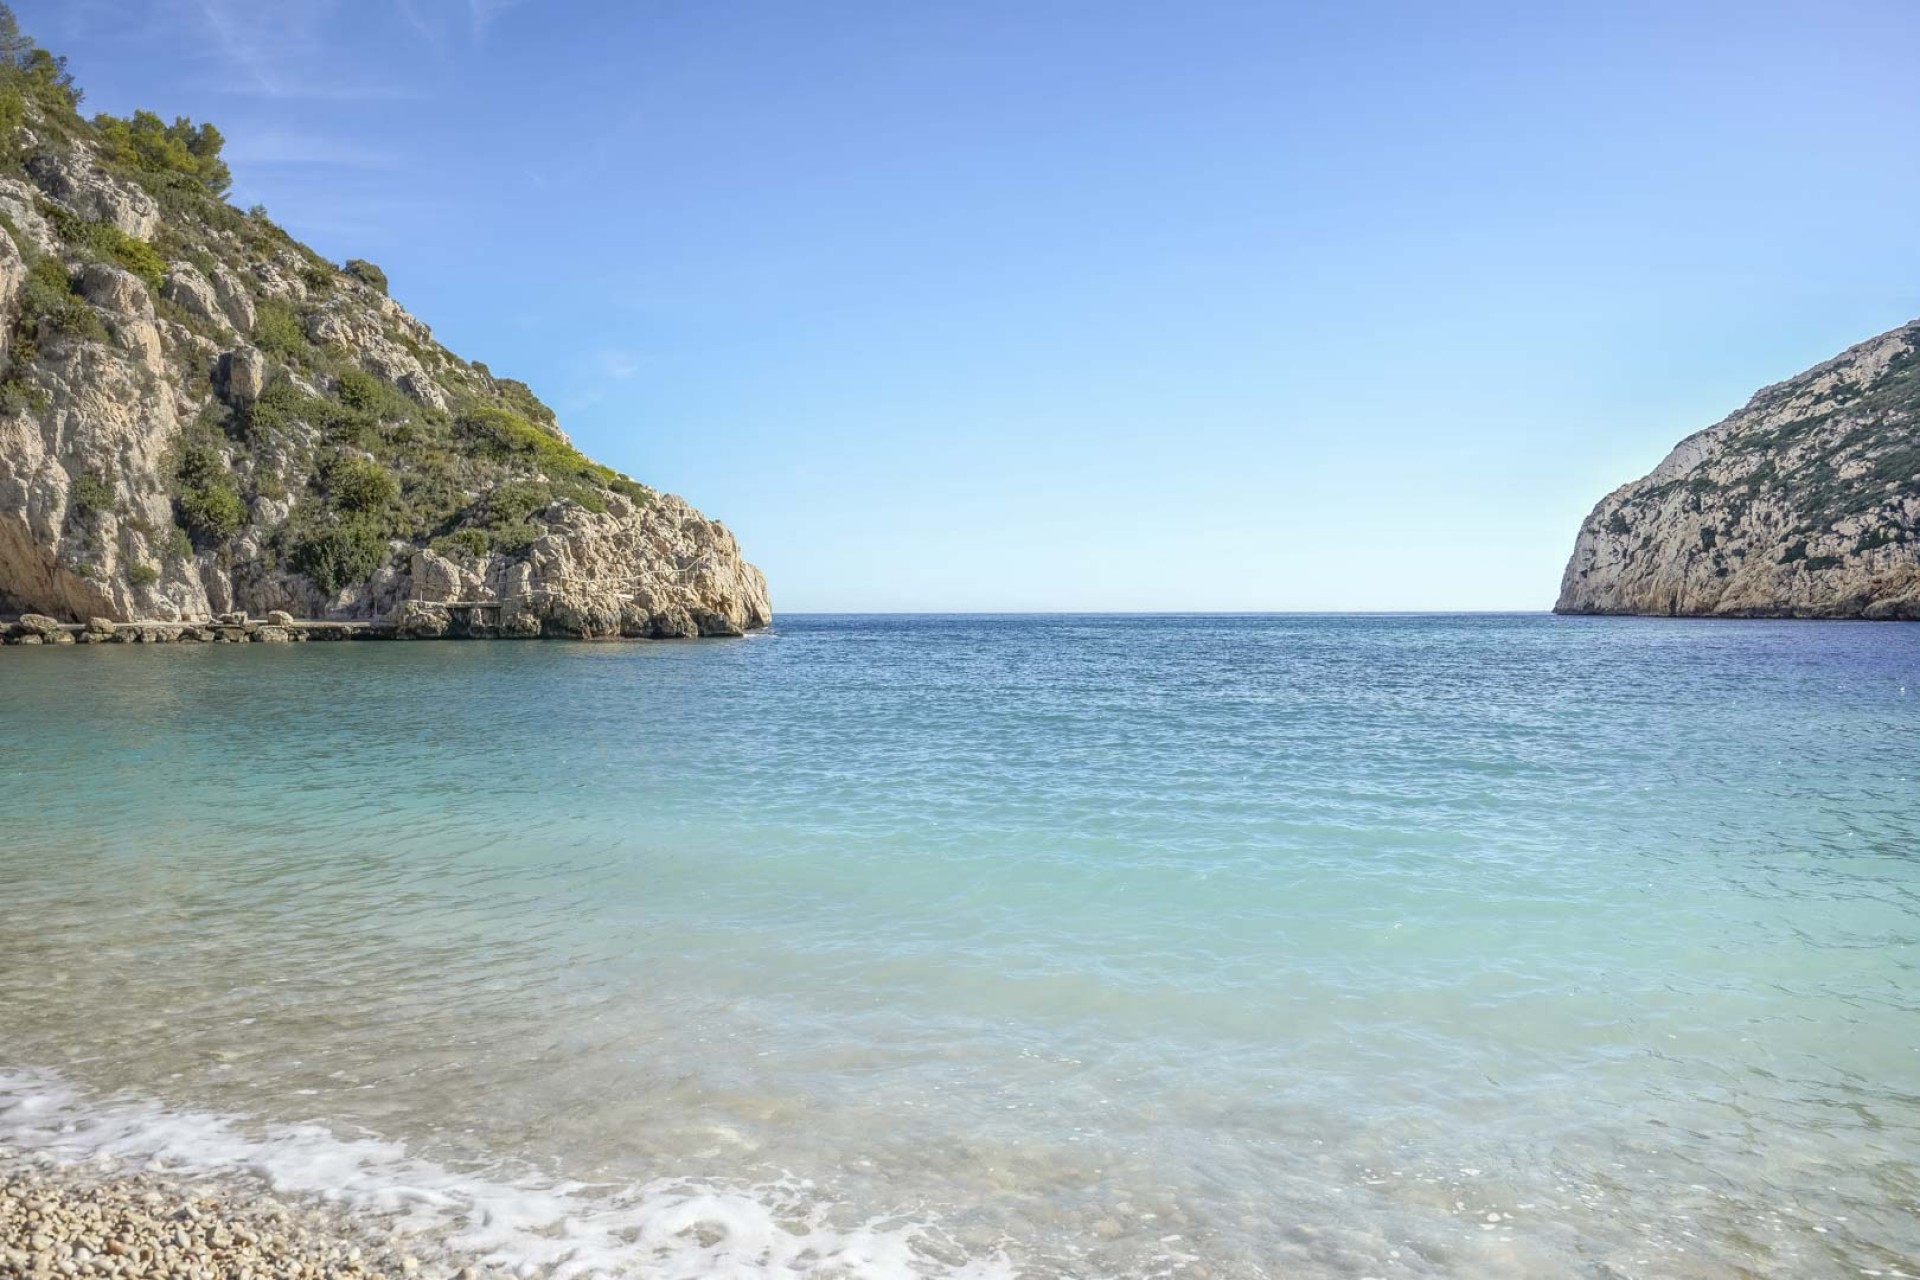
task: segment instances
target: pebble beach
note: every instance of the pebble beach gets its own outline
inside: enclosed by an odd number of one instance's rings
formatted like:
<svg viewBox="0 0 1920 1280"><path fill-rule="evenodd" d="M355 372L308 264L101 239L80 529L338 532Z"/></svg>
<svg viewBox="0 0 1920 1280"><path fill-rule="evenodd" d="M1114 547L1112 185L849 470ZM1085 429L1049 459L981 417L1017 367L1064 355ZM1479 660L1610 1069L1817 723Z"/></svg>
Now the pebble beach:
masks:
<svg viewBox="0 0 1920 1280"><path fill-rule="evenodd" d="M67 1165L0 1147L0 1276L39 1280L61 1280L66 1277L169 1277L186 1280L483 1280L483 1273L443 1258L424 1264L403 1241L319 1204L287 1202L241 1180L221 1182L94 1163Z"/></svg>

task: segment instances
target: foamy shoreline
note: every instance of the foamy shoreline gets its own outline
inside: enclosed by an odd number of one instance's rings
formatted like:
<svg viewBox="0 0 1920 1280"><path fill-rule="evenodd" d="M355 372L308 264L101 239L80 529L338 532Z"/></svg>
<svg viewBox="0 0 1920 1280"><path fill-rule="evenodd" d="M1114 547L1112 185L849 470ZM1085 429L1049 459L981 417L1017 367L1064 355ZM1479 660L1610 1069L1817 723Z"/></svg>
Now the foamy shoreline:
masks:
<svg viewBox="0 0 1920 1280"><path fill-rule="evenodd" d="M20 1187L0 1208L0 1276L56 1280L69 1276L179 1276L234 1280L249 1270L253 1280L355 1280L375 1276L412 1280L504 1280L537 1276L558 1280L638 1275L684 1280L715 1275L785 1277L818 1272L867 1280L1010 1280L1015 1270L1002 1252L975 1257L945 1241L937 1227L892 1214L866 1218L840 1213L805 1180L726 1184L671 1176L629 1186L460 1172L372 1136L342 1137L315 1123L273 1125L165 1106L152 1099L92 1096L47 1072L0 1070L0 1187ZM101 1211L133 1234L128 1247L152 1240L213 1244L195 1233L244 1228L267 1250L256 1261L189 1254L182 1269L161 1258L114 1271L105 1236L94 1243L49 1230L42 1245L13 1225L15 1218L69 1206L83 1212L97 1194ZM84 1271L73 1256L83 1244L100 1264Z"/></svg>

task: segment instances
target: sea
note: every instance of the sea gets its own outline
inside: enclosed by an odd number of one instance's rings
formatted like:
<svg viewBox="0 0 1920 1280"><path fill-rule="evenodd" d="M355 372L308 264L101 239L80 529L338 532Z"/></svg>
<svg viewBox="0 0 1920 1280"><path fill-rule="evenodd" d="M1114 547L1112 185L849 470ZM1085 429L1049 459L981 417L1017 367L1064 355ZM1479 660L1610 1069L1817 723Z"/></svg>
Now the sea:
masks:
<svg viewBox="0 0 1920 1280"><path fill-rule="evenodd" d="M434 1250L528 1277L953 1278L1838 1277L1920 1275L1920 627L1864 623L1561 618L1544 615L784 616L770 632L730 641L39 647L0 650L0 1145L38 1157L242 1180L374 1218Z"/></svg>

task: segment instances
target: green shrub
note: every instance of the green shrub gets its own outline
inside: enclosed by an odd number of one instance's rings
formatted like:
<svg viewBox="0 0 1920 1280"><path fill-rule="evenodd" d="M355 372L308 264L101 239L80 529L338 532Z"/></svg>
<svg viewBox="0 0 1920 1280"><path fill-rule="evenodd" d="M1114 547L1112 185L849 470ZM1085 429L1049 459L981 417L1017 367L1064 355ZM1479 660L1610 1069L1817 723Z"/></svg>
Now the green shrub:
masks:
<svg viewBox="0 0 1920 1280"><path fill-rule="evenodd" d="M323 482L334 505L341 510L366 513L383 509L399 496L400 486L390 471L376 461L349 455L333 459L323 470Z"/></svg>
<svg viewBox="0 0 1920 1280"><path fill-rule="evenodd" d="M493 383L495 391L510 409L536 423L544 423L550 428L557 428L557 420L554 411L537 397L525 383L514 379L495 379Z"/></svg>
<svg viewBox="0 0 1920 1280"><path fill-rule="evenodd" d="M480 557L486 555L490 546L489 536L483 529L467 527L433 539L429 548L441 555L451 557L465 556Z"/></svg>
<svg viewBox="0 0 1920 1280"><path fill-rule="evenodd" d="M204 441L189 441L180 447L175 469L176 511L181 523L196 537L208 543L225 541L238 531L245 519L246 507L235 488L232 478L218 449Z"/></svg>
<svg viewBox="0 0 1920 1280"><path fill-rule="evenodd" d="M351 368L342 372L337 379L335 393L342 402L352 408L370 412L378 412L387 402L388 387L378 379L360 368Z"/></svg>
<svg viewBox="0 0 1920 1280"><path fill-rule="evenodd" d="M158 582L161 576L158 567L142 562L131 562L126 569L126 577L129 584L135 587L144 587L151 586Z"/></svg>
<svg viewBox="0 0 1920 1280"><path fill-rule="evenodd" d="M0 85L0 157L11 163L17 163L20 158L16 135L25 121L25 96L18 88L11 85Z"/></svg>
<svg viewBox="0 0 1920 1280"><path fill-rule="evenodd" d="M225 142L217 127L204 123L197 126L184 116L167 125L153 112L136 111L131 118L122 119L103 114L95 117L94 127L102 155L112 164L146 174L177 174L194 180L209 196L224 196L231 184L231 174L219 154Z"/></svg>
<svg viewBox="0 0 1920 1280"><path fill-rule="evenodd" d="M85 244L87 221L66 207L36 196L35 207L57 236L66 244L77 248Z"/></svg>
<svg viewBox="0 0 1920 1280"><path fill-rule="evenodd" d="M111 222L86 220L57 204L42 200L37 206L63 240L80 255L91 260L114 263L138 275L154 290L159 290L166 273L166 262L150 242L125 234Z"/></svg>
<svg viewBox="0 0 1920 1280"><path fill-rule="evenodd" d="M615 475L606 486L612 491L627 497L637 505L644 506L651 502L654 496L652 491L637 481L622 475Z"/></svg>
<svg viewBox="0 0 1920 1280"><path fill-rule="evenodd" d="M286 360L303 358L310 350L310 343L297 313L285 303L277 300L268 300L257 307L253 337L255 345L262 351Z"/></svg>
<svg viewBox="0 0 1920 1280"><path fill-rule="evenodd" d="M448 452L421 449L412 451L409 456L411 466L403 478L403 496L407 517L415 528L422 531L444 529L469 502L462 460Z"/></svg>
<svg viewBox="0 0 1920 1280"><path fill-rule="evenodd" d="M469 406L455 420L456 430L486 459L528 463L553 480L574 480L604 488L617 478L617 473L585 457L559 436L556 430L542 428L516 412L494 406Z"/></svg>
<svg viewBox="0 0 1920 1280"><path fill-rule="evenodd" d="M376 290L384 296L389 290L388 278L382 269L368 261L360 259L348 259L344 265L345 274Z"/></svg>
<svg viewBox="0 0 1920 1280"><path fill-rule="evenodd" d="M0 415L9 417L26 412L35 412L45 407L49 400L47 393L41 388L26 381L18 370L10 369L4 378L0 378Z"/></svg>
<svg viewBox="0 0 1920 1280"><path fill-rule="evenodd" d="M105 328L98 314L84 300L71 295L61 303L42 314L40 320L58 336L81 341L103 341L108 337Z"/></svg>
<svg viewBox="0 0 1920 1280"><path fill-rule="evenodd" d="M484 501L484 512L486 523L495 527L524 522L533 513L544 509L552 500L552 493L547 485L530 481L508 480L497 484L487 495Z"/></svg>
<svg viewBox="0 0 1920 1280"><path fill-rule="evenodd" d="M596 513L604 513L607 509L606 492L588 484L563 480L553 486L554 497L571 500L587 510Z"/></svg>
<svg viewBox="0 0 1920 1280"><path fill-rule="evenodd" d="M0 3L0 122L9 122L14 128L24 121L26 104L30 101L56 117L70 117L82 100L82 93L74 84L65 59L42 50L21 33L10 8ZM55 119L48 122L58 126L68 123L63 119Z"/></svg>
<svg viewBox="0 0 1920 1280"><path fill-rule="evenodd" d="M84 516L92 516L112 509L116 496L114 488L106 479L90 472L83 472L73 478L70 490L70 496L73 507Z"/></svg>
<svg viewBox="0 0 1920 1280"><path fill-rule="evenodd" d="M548 532L544 527L531 523L522 522L496 527L489 532L489 539L493 550L510 557L522 556L534 541Z"/></svg>
<svg viewBox="0 0 1920 1280"><path fill-rule="evenodd" d="M32 335L44 321L55 333L68 337L84 339L105 339L105 331L97 313L83 300L73 294L73 279L64 264L56 258L48 257L35 262L31 268L21 294L21 309L18 323L23 334ZM25 359L25 353L16 348L16 357Z"/></svg>
<svg viewBox="0 0 1920 1280"><path fill-rule="evenodd" d="M241 431L249 439L256 442L270 439L298 422L312 423L324 419L325 403L303 391L286 377L276 377L264 388L260 397L237 412Z"/></svg>
<svg viewBox="0 0 1920 1280"><path fill-rule="evenodd" d="M421 408L396 388L358 367L347 367L337 374L333 393L341 406L372 424L409 423L421 415Z"/></svg>
<svg viewBox="0 0 1920 1280"><path fill-rule="evenodd" d="M333 594L348 586L364 582L385 562L388 552L385 534L368 519L348 520L333 527L311 530L295 539L289 563L323 592Z"/></svg>
<svg viewBox="0 0 1920 1280"><path fill-rule="evenodd" d="M169 530L164 549L169 558L177 562L189 561L193 555L193 547L190 534L184 529L176 525Z"/></svg>
<svg viewBox="0 0 1920 1280"><path fill-rule="evenodd" d="M192 533L209 542L223 541L233 536L243 524L246 513L245 503L229 483L222 483L184 492L176 500L181 518Z"/></svg>
<svg viewBox="0 0 1920 1280"><path fill-rule="evenodd" d="M165 261L149 242L122 233L110 224L93 224L112 234L99 237L105 244L103 255L141 278L156 293L164 282L167 266Z"/></svg>
<svg viewBox="0 0 1920 1280"><path fill-rule="evenodd" d="M474 406L460 413L456 419L456 428L484 454L497 459L505 459L517 455L532 455L559 443L521 415L495 406Z"/></svg>

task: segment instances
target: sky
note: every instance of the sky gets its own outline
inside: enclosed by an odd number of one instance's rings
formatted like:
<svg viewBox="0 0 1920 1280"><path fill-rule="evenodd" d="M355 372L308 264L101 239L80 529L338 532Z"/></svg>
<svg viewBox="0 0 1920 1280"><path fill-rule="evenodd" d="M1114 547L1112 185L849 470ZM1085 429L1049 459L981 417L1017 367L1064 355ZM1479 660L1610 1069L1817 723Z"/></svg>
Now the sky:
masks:
<svg viewBox="0 0 1920 1280"><path fill-rule="evenodd" d="M776 611L1305 610L1546 609L1581 519L1598 499L1769 384L1920 314L1919 6L1910 0L1625 0L1599 5L1378 0L1308 4L1157 0L12 0L26 30L70 60L91 109L211 119L227 134L236 205L258 204L323 255L379 262L396 296L456 352L532 384L584 451L722 518L769 577Z"/></svg>

